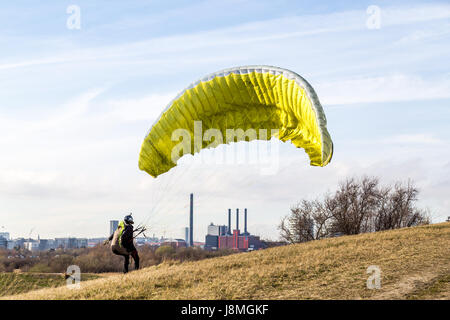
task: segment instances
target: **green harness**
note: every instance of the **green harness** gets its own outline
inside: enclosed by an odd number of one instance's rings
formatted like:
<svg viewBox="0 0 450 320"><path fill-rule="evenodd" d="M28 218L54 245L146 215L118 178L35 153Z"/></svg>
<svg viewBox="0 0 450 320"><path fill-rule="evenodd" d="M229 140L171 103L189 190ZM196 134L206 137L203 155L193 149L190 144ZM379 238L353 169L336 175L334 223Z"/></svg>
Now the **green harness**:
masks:
<svg viewBox="0 0 450 320"><path fill-rule="evenodd" d="M125 228L125 226L124 221L121 221L118 225L119 232L118 239L118 243L121 248L122 246L122 235Z"/></svg>

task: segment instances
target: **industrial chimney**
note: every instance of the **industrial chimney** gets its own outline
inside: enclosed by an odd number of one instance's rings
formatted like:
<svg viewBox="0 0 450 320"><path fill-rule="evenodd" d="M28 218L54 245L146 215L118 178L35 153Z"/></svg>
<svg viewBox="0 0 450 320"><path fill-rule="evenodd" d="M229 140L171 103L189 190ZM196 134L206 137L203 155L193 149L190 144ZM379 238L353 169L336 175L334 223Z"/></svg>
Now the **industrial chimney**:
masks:
<svg viewBox="0 0 450 320"><path fill-rule="evenodd" d="M244 211L244 235L249 235L247 229L247 208L245 208Z"/></svg>
<svg viewBox="0 0 450 320"><path fill-rule="evenodd" d="M193 193L191 193L190 196L190 219L189 236L189 246L194 246L193 235Z"/></svg>
<svg viewBox="0 0 450 320"><path fill-rule="evenodd" d="M232 234L231 227L231 209L228 209L228 232L226 232L230 235Z"/></svg>
<svg viewBox="0 0 450 320"><path fill-rule="evenodd" d="M237 207L236 212L236 230L238 230L238 235L239 233L239 210Z"/></svg>

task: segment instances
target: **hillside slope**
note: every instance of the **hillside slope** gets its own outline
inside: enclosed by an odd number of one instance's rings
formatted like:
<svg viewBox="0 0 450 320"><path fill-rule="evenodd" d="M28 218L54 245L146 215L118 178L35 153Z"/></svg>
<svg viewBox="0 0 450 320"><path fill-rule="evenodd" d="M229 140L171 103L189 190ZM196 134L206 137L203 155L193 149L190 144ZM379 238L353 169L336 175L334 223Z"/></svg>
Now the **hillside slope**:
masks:
<svg viewBox="0 0 450 320"><path fill-rule="evenodd" d="M62 286L66 284L66 280L62 274L54 273L38 273L26 272L22 273L8 272L0 272L0 296L19 294L43 288L50 288ZM96 279L100 277L98 274L83 274L81 277L81 281L87 281L92 279Z"/></svg>
<svg viewBox="0 0 450 320"><path fill-rule="evenodd" d="M65 287L38 290L24 294L6 297L10 299L362 299L415 299L450 299L450 222L427 226L322 240L211 259L195 262L172 264L165 263L125 275L120 275L84 282L80 290L70 290ZM381 290L367 290L366 281L369 276L366 272L369 265L377 265L381 270Z"/></svg>

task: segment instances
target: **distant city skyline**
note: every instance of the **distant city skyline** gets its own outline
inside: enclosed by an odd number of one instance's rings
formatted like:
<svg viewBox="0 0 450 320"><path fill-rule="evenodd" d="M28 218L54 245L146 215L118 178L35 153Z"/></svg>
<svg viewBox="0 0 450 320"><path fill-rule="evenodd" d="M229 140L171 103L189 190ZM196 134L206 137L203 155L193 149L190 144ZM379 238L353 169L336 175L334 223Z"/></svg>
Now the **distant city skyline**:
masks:
<svg viewBox="0 0 450 320"><path fill-rule="evenodd" d="M109 230L109 234L101 236L85 237L80 237L76 235L68 235L64 237L54 237L50 236L42 239L71 238L76 238L99 239L99 238L106 239L110 235L114 233L118 226L120 220L110 220L106 222L108 222ZM151 234L149 233L145 234L146 238L156 238L175 239L177 238L186 240L189 235L189 226L181 228L179 236L171 237L167 237L163 234L158 234L157 237L155 233ZM8 236L7 240L18 239L31 239L35 240L40 238L40 234L36 232L30 232L29 237L21 235L11 237L11 233L4 231L6 232L0 232L0 237L7 234ZM218 226L225 226L225 223L221 224L210 222L210 224L204 226L205 232L198 235L194 234L194 242L203 242L205 235L209 234L210 228L211 225ZM247 226L246 216L242 217L242 216L238 218L244 221L244 226ZM236 229L239 225L235 225L231 224L231 230ZM227 216L229 215L228 211L232 209L227 209ZM144 234L139 237L144 239ZM246 209L244 210L245 214L246 214ZM237 224L237 220L232 220L236 222ZM35 237L30 236L33 234ZM34 228L31 230L34 231ZM231 222L227 220L229 223ZM186 241L187 243L190 241Z"/></svg>

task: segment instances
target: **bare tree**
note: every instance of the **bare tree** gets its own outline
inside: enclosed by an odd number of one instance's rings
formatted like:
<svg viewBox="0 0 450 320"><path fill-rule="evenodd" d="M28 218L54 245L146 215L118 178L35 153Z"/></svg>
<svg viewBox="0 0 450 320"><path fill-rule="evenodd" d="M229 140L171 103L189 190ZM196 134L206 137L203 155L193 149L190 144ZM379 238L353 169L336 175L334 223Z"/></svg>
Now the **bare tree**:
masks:
<svg viewBox="0 0 450 320"><path fill-rule="evenodd" d="M413 186L412 182L408 181L406 185L400 183L396 183L393 188L387 188L380 200L380 204L374 220L374 225L375 231L393 229L412 226L429 223L430 220L425 211L415 207L415 203L418 199L419 190Z"/></svg>
<svg viewBox="0 0 450 320"><path fill-rule="evenodd" d="M424 210L416 208L415 204L418 198L418 190L410 180L406 185L398 182L394 186L380 187L378 178L365 176L359 179L351 178L341 182L337 191L333 194L326 194L322 201L316 200L312 201L304 200L292 208L290 214L283 218L279 226L281 238L288 242L294 243L315 240L339 234L351 235L368 232L407 227L430 223L430 219Z"/></svg>
<svg viewBox="0 0 450 320"><path fill-rule="evenodd" d="M364 177L359 181L354 178L351 178L340 184L340 187L330 201L334 201L334 207L331 213L333 217L332 231L349 235L372 231L372 226L371 219L376 209L379 197L378 186L378 179L373 177Z"/></svg>
<svg viewBox="0 0 450 320"><path fill-rule="evenodd" d="M330 228L329 228L328 223L331 217L324 204L317 200L312 201L304 200L292 208L289 216L283 218L279 226L282 239L288 242L293 243L303 242L320 239L327 236Z"/></svg>

